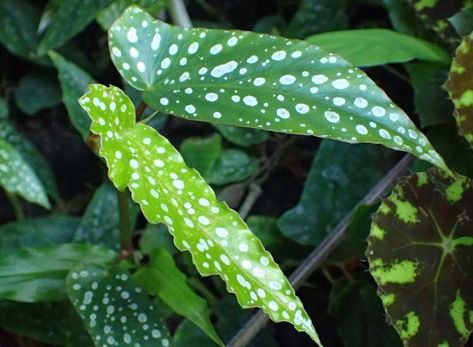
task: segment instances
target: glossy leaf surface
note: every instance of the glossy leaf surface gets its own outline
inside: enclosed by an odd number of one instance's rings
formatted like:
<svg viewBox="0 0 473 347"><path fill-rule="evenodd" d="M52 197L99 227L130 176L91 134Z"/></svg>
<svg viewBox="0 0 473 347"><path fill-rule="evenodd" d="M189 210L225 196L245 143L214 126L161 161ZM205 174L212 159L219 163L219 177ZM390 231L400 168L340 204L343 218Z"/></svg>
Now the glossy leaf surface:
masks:
<svg viewBox="0 0 473 347"><path fill-rule="evenodd" d="M172 256L167 250L160 248L153 251L150 256L151 260L149 265L146 268L138 270L135 277L148 293L153 295L157 295L172 309L179 314L189 319L200 328L215 342L222 347L223 343L215 330L210 320L208 309L206 301L195 293L189 286L186 281L186 276L176 265Z"/></svg>
<svg viewBox="0 0 473 347"><path fill-rule="evenodd" d="M42 206L46 208L50 207L46 193L43 186L34 172L22 156L14 147L4 140L0 138L0 186L12 194L17 194L26 200Z"/></svg>
<svg viewBox="0 0 473 347"><path fill-rule="evenodd" d="M258 128L275 131L334 138L341 141L379 143L393 149L410 152L446 170L444 162L403 111L391 102L384 92L377 87L365 74L342 59L304 41L293 41L277 37L249 32L202 29L181 29L156 20L138 7L129 7L109 31L109 43L112 59L118 70L127 81L136 88L144 91L143 100L152 107L187 119Z"/></svg>
<svg viewBox="0 0 473 347"><path fill-rule="evenodd" d="M416 59L446 64L449 63L449 54L441 48L429 42L389 30L385 29L356 29L354 30L335 31L315 35L307 38L307 41L319 46L327 51L338 54L355 66L371 66L388 64L393 63L401 63Z"/></svg>
<svg viewBox="0 0 473 347"><path fill-rule="evenodd" d="M34 248L24 248L6 253L0 254L0 299L28 302L55 301L65 299L65 278L70 269L77 265L85 260L96 263L105 263L113 260L115 253L109 250L94 245L72 244L63 244L59 245Z"/></svg>
<svg viewBox="0 0 473 347"><path fill-rule="evenodd" d="M129 98L118 88L92 85L89 92L80 99L81 104L92 119L91 131L101 137L101 145L100 154L106 161L109 168L109 177L120 191L129 186L133 200L139 203L145 217L152 223L162 222L168 225L170 232L174 235L176 246L182 251L189 251L197 268L202 275L218 274L224 279L230 292L234 292L243 307L262 307L274 321L287 321L293 324L297 330L306 332L317 342L318 338L308 316L285 276L269 254L240 218L238 214L219 201L212 190L196 171L187 167L177 150L163 137L150 127L141 123L135 124L134 107Z"/></svg>
<svg viewBox="0 0 473 347"><path fill-rule="evenodd" d="M472 146L473 144L473 59L473 34L464 38L457 50L450 69L449 78L446 84L447 89L455 107L455 117L458 125L459 131Z"/></svg>
<svg viewBox="0 0 473 347"><path fill-rule="evenodd" d="M384 200L375 215L368 240L369 245L367 253L370 265L370 272L378 284L379 292L390 321L394 326L406 346L463 346L473 329L473 288L472 284L473 272L471 265L473 258L473 234L471 228L471 216L473 212L473 184L468 178L459 175L456 179L446 178L435 169L402 178L389 197Z"/></svg>
<svg viewBox="0 0 473 347"><path fill-rule="evenodd" d="M129 345L133 346L152 347L160 346L165 347L170 346L170 340L166 325L160 318L159 313L146 293L136 282L130 274L116 266L105 269L101 267L92 265L82 265L72 269L67 278L67 292L70 299L83 321L96 346L124 346Z"/></svg>

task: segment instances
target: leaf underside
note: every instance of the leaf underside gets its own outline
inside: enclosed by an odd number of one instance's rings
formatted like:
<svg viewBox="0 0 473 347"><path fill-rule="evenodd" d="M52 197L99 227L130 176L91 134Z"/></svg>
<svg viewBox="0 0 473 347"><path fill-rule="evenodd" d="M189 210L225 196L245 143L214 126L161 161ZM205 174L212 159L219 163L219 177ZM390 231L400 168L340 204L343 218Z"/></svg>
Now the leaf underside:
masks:
<svg viewBox="0 0 473 347"><path fill-rule="evenodd" d="M109 168L109 177L119 190L123 190L128 186L132 194L133 200L139 204L147 220L152 223L165 223L174 237L176 245L181 251L189 251L198 270L204 276L218 274L224 279L230 292L234 292L243 307L262 307L274 321L287 321L293 324L297 330L306 332L318 343L318 338L311 321L285 276L269 254L240 218L238 214L216 198L214 192L195 170L187 167L178 151L163 137L150 127L142 123L135 124L134 106L129 98L118 88L92 85L89 92L80 99L80 103L92 119L91 131L101 137L101 145L100 154L106 161Z"/></svg>
<svg viewBox="0 0 473 347"><path fill-rule="evenodd" d="M446 87L453 102L455 107L455 116L460 134L463 135L470 145L473 145L473 59L473 33L472 35L464 37L462 42L458 48L454 57L449 74L449 78L446 83Z"/></svg>
<svg viewBox="0 0 473 347"><path fill-rule="evenodd" d="M447 171L442 159L403 111L391 102L384 92L360 70L354 67L338 56L325 52L318 47L305 42L249 32L208 29L189 29L174 27L156 20L138 7L129 7L109 30L109 43L112 60L120 73L132 86L143 91L143 100L155 109L188 119L298 134L326 137L353 143L361 142L378 143L393 149L409 152Z"/></svg>
<svg viewBox="0 0 473 347"><path fill-rule="evenodd" d="M473 328L473 269L471 265L473 260L473 234L471 228L471 221L473 210L473 184L468 178L459 176L455 179L445 177L436 170L431 170L403 178L394 189L392 194L383 201L373 220L369 239L368 256L371 273L378 284L379 293L390 321L394 326L406 346L464 346Z"/></svg>

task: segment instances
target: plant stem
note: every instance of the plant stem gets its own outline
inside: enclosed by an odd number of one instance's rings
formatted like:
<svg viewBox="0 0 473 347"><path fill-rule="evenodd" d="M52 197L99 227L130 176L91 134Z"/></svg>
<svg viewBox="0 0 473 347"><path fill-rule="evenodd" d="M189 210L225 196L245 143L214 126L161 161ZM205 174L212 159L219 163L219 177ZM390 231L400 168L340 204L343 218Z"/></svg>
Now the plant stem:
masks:
<svg viewBox="0 0 473 347"><path fill-rule="evenodd" d="M6 195L12 206L14 210L15 214L17 220L23 220L25 217L20 201L16 195L7 191L6 190Z"/></svg>
<svg viewBox="0 0 473 347"><path fill-rule="evenodd" d="M192 23L189 16L186 8L185 5L182 0L171 0L170 7L169 6L170 15L174 24L186 28L190 28L192 27Z"/></svg>
<svg viewBox="0 0 473 347"><path fill-rule="evenodd" d="M122 192L117 191L118 203L119 212L120 230L121 252L120 256L120 260L128 258L133 252L133 245L132 240L133 232L130 221L129 213L128 198L128 194L126 190Z"/></svg>
<svg viewBox="0 0 473 347"><path fill-rule="evenodd" d="M135 115L136 121L140 121L141 117L146 109L147 107L147 105L142 101L141 101L136 110Z"/></svg>
<svg viewBox="0 0 473 347"><path fill-rule="evenodd" d="M240 217L244 220L246 219L254 204L259 197L262 193L262 190L260 186L256 184L251 184L247 195L239 210Z"/></svg>

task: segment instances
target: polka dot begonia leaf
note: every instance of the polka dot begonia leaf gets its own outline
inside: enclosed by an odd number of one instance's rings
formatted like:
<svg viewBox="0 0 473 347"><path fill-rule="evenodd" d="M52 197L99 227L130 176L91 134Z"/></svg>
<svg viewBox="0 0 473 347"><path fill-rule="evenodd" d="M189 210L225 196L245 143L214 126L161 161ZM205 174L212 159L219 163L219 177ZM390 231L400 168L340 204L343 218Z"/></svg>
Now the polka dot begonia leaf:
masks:
<svg viewBox="0 0 473 347"><path fill-rule="evenodd" d="M145 217L152 223L165 223L173 235L176 246L182 251L189 251L198 270L204 276L218 274L226 283L228 291L235 293L240 304L244 307L260 307L275 321L286 321L292 323L297 330L307 332L315 342L320 343L311 321L291 286L279 267L235 211L231 210L226 204L218 201L213 191L196 170L187 167L178 151L163 137L152 128L142 123L135 124L134 106L129 98L118 88L99 85L90 85L90 91L81 98L79 102L92 119L91 131L101 137L101 145L100 154L106 161L109 168L109 177L119 190L123 190L128 186L132 194L133 200L139 203Z"/></svg>
<svg viewBox="0 0 473 347"><path fill-rule="evenodd" d="M464 37L462 42L458 48L454 57L449 74L449 78L446 83L446 88L455 107L455 116L459 131L472 146L473 144L473 59L473 33L471 35Z"/></svg>
<svg viewBox="0 0 473 347"><path fill-rule="evenodd" d="M443 169L448 171L442 159L405 113L390 100L366 74L341 58L307 42L249 32L208 29L191 29L175 27L156 20L138 7L133 6L128 8L109 30L109 43L112 60L120 73L132 86L143 91L143 100L153 108L192 120L262 129L281 132L326 137L352 143L364 142L381 144L393 149L409 152Z"/></svg>
<svg viewBox="0 0 473 347"><path fill-rule="evenodd" d="M465 177L458 176L454 179L446 177L439 171L433 169L402 178L390 196L382 202L373 220L369 237L367 254L371 273L378 285L378 293L382 300L389 321L395 328L406 346L438 346L459 347L464 345L473 329L473 235L471 224L473 209L473 185L471 180Z"/></svg>
<svg viewBox="0 0 473 347"><path fill-rule="evenodd" d="M160 319L159 312L149 297L128 272L116 266L107 269L94 265L82 265L73 269L69 274L66 281L68 296L82 319L90 335L96 346L105 347L120 346L167 347L171 345L171 340L165 323Z"/></svg>
<svg viewBox="0 0 473 347"><path fill-rule="evenodd" d="M24 160L22 156L11 144L0 138L0 186L12 194L17 194L26 200L49 209L50 205L44 187L29 164Z"/></svg>

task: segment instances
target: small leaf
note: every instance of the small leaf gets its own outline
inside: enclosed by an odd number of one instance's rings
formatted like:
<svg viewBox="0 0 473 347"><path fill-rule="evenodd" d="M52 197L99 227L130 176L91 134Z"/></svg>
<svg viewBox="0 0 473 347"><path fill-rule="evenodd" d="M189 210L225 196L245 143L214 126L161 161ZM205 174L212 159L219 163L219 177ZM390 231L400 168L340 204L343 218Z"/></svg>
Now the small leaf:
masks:
<svg viewBox="0 0 473 347"><path fill-rule="evenodd" d="M473 239L471 224L473 209L473 184L468 178L459 175L456 179L447 178L435 169L405 177L398 183L389 197L384 200L373 220L367 253L370 265L370 272L378 284L379 292L390 321L394 326L406 346L462 346L467 340L473 328L473 288L472 283L473 273L471 262Z"/></svg>
<svg viewBox="0 0 473 347"><path fill-rule="evenodd" d="M43 109L51 107L61 103L61 96L59 86L55 80L49 75L44 73L33 73L27 75L21 79L15 91L15 99L17 104L21 111L30 116Z"/></svg>
<svg viewBox="0 0 473 347"><path fill-rule="evenodd" d="M87 73L55 52L50 52L49 55L58 70L58 75L62 90L62 97L68 113L71 122L78 131L82 135L83 139L87 139L89 132L90 120L77 102L77 101L86 91L88 85L95 82L91 76Z"/></svg>
<svg viewBox="0 0 473 347"><path fill-rule="evenodd" d="M249 156L243 151L235 149L224 149L207 176L203 176L210 184L223 185L235 182L240 182L250 177L255 174L258 168L258 163L256 159Z"/></svg>
<svg viewBox="0 0 473 347"><path fill-rule="evenodd" d="M140 250L143 254L150 255L154 250L158 248L162 248L166 249L169 253L176 253L177 249L175 247L172 239L172 235L169 233L165 224L147 224L139 241Z"/></svg>
<svg viewBox="0 0 473 347"><path fill-rule="evenodd" d="M469 36L464 37L462 42L458 48L450 69L449 78L446 84L446 88L455 107L455 116L459 129L460 134L463 135L468 142L473 146L473 66L472 62L473 54L473 33Z"/></svg>
<svg viewBox="0 0 473 347"><path fill-rule="evenodd" d="M12 194L17 194L26 200L42 206L46 209L50 207L44 188L35 173L22 156L12 145L0 138L0 186Z"/></svg>
<svg viewBox="0 0 473 347"><path fill-rule="evenodd" d="M55 345L71 347L93 347L92 342L85 329L80 318L72 306L69 302L37 303L21 303L8 301L4 301L0 303L0 326L19 335L26 336L39 341L50 344Z"/></svg>
<svg viewBox="0 0 473 347"><path fill-rule="evenodd" d="M278 224L283 235L303 245L318 245L346 214L350 212L356 205L383 176L387 165L385 159L386 153L379 148L367 145L360 145L356 147L330 140L324 140L319 148L311 166L301 199L297 206L286 212L279 218ZM371 158L367 163L359 158Z"/></svg>
<svg viewBox="0 0 473 347"><path fill-rule="evenodd" d="M166 8L169 0L114 0L108 5L99 11L96 16L97 22L101 25L104 30L109 30L113 23L123 12L128 6L132 5L136 5L142 8L151 13L158 13Z"/></svg>
<svg viewBox="0 0 473 347"><path fill-rule="evenodd" d="M461 36L466 36L470 34L473 30L473 8L469 7L468 8L464 8L449 18L447 19L450 23L455 29L457 33Z"/></svg>
<svg viewBox="0 0 473 347"><path fill-rule="evenodd" d="M268 132L255 129L224 125L216 124L215 127L227 141L240 146L246 147L264 142L270 137Z"/></svg>
<svg viewBox="0 0 473 347"><path fill-rule="evenodd" d="M10 252L0 254L0 299L28 302L55 301L65 299L65 278L70 269L85 260L97 263L105 263L111 261L116 256L115 252L94 245L72 244L62 244L58 245L37 248L23 248Z"/></svg>
<svg viewBox="0 0 473 347"><path fill-rule="evenodd" d="M386 64L407 62L415 59L434 62L448 64L450 60L448 53L438 46L426 41L390 30L384 29L357 29L353 30L336 31L314 35L305 39L309 42L317 45L325 50L338 54L351 63L356 66L373 66Z"/></svg>
<svg viewBox="0 0 473 347"><path fill-rule="evenodd" d="M80 221L77 217L51 215L46 217L22 220L5 224L0 227L0 254L5 254L14 250L22 248L36 248L56 244L71 243Z"/></svg>
<svg viewBox="0 0 473 347"><path fill-rule="evenodd" d="M86 27L89 22L94 19L97 11L111 1L109 0L68 0L59 2L57 10L51 15L51 19L38 47L38 54L42 55L55 48L59 47Z"/></svg>
<svg viewBox="0 0 473 347"><path fill-rule="evenodd" d="M243 307L262 307L274 321L287 321L293 324L297 330L306 332L318 343L318 338L311 321L289 283L277 265L241 219L236 212L217 200L213 191L194 169L189 169L176 149L163 137L153 129L142 123L135 124L134 107L129 98L119 89L113 86L109 88L99 85L92 85L89 92L80 99L81 104L92 119L91 131L101 137L100 155L105 158L109 169L109 177L119 190L129 187L134 201L138 202L146 219L152 223L165 223L174 236L176 246L182 251L189 251L197 268L202 275L218 274L224 279L230 292L234 292Z"/></svg>
<svg viewBox="0 0 473 347"><path fill-rule="evenodd" d="M81 243L86 243L97 244L117 250L120 248L119 227L119 213L117 191L110 183L106 182L100 187L96 191L92 199L86 209L83 215L79 226L74 237L74 242ZM129 200L129 213L130 225L134 228L139 209L136 204Z"/></svg>
<svg viewBox="0 0 473 347"><path fill-rule="evenodd" d="M165 347L170 346L170 340L166 325L160 318L157 310L150 299L129 273L115 266L108 269L92 265L82 265L72 269L67 278L67 292L70 299L83 321L96 346L123 346L127 345L149 347L161 346Z"/></svg>
<svg viewBox="0 0 473 347"><path fill-rule="evenodd" d="M210 29L183 29L155 20L148 14L135 6L126 10L109 31L109 43L112 59L119 72L134 87L143 91L143 100L153 108L188 119L214 123L250 127L274 131L333 138L341 141L378 143L393 149L409 152L447 171L443 161L405 113L390 101L385 94L365 74L342 59L306 42L247 32Z"/></svg>
<svg viewBox="0 0 473 347"><path fill-rule="evenodd" d="M203 177L207 177L216 163L221 154L222 148L221 137L217 134L213 134L212 136L206 137L191 137L184 140L181 145L179 150L188 166L196 169Z"/></svg>
<svg viewBox="0 0 473 347"><path fill-rule="evenodd" d="M186 282L186 275L180 271L176 265L172 256L169 252L162 248L157 248L151 254L151 262L146 268L138 270L135 277L138 281L149 294L157 295L172 309L180 315L189 319L207 334L217 345L224 346L222 342L210 321L207 302L193 291Z"/></svg>

